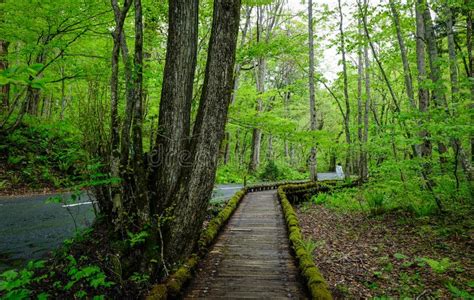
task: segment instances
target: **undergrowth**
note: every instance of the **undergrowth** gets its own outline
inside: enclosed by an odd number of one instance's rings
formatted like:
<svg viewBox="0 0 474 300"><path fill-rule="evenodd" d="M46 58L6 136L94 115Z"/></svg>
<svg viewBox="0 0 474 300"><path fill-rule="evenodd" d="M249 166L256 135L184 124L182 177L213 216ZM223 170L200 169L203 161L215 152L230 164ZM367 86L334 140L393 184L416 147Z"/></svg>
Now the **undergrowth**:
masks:
<svg viewBox="0 0 474 300"><path fill-rule="evenodd" d="M84 170L86 170L89 159L87 152L81 146L81 135L72 125L65 121L50 121L30 116L26 116L16 129L10 132L0 132L0 191L24 189L62 188L77 184L83 180Z"/></svg>

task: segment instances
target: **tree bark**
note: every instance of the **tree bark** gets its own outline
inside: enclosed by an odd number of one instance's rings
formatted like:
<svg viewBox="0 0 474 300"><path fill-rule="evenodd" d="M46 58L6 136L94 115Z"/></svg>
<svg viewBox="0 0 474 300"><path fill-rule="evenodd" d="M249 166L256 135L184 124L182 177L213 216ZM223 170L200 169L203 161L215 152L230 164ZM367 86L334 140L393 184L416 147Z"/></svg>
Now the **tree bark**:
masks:
<svg viewBox="0 0 474 300"><path fill-rule="evenodd" d="M164 248L165 258L168 263L174 263L188 256L194 248L204 220L209 198L213 187L218 158L219 146L224 136L225 125L233 87L233 77L240 13L240 0L215 0L212 29L208 54L204 84L190 148L190 164L184 167L180 175L180 187L175 196L173 218L166 227Z"/></svg>
<svg viewBox="0 0 474 300"><path fill-rule="evenodd" d="M313 133L317 130L317 118L316 113L315 94L314 71L314 49L313 26L313 4L312 0L308 0L308 15L309 55L309 89L310 97L309 101L310 107L310 128ZM310 152L309 164L310 174L310 181L317 181L317 153L316 142L314 138L312 140L312 146Z"/></svg>
<svg viewBox="0 0 474 300"><path fill-rule="evenodd" d="M159 111L158 131L154 150L150 160L152 170L150 176L150 197L152 213L162 211L162 207L167 207L169 202L173 199L178 184L179 174L182 166L188 164L189 154L187 147L189 139L191 107L193 91L193 86L197 57L198 29L198 0L169 0L169 24L166 59Z"/></svg>

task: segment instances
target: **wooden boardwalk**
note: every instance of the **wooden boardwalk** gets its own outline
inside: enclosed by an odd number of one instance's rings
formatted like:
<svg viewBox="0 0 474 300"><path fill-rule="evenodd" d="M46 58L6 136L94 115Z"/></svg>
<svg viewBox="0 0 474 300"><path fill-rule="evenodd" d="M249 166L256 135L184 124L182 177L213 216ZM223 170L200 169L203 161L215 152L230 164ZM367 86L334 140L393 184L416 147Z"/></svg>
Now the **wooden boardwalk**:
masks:
<svg viewBox="0 0 474 300"><path fill-rule="evenodd" d="M308 299L302 283L296 263L290 252L289 240L280 205L277 198L276 191L272 191L254 192L246 195L222 232L217 239L215 244L198 268L198 272L191 282L184 297L186 299L215 299L219 298L232 299L252 298L257 299Z"/></svg>

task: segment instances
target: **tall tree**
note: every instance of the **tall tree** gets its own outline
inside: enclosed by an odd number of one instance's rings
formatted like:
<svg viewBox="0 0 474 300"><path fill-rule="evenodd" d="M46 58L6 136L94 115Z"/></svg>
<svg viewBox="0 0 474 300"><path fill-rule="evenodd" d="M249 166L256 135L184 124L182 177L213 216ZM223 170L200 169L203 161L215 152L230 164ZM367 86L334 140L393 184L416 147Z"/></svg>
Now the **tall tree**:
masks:
<svg viewBox="0 0 474 300"><path fill-rule="evenodd" d="M431 156L431 142L429 136L429 134L423 121L426 120L426 116L429 108L429 93L425 86L427 78L425 48L426 48L425 41L425 24L423 14L424 5L423 0L417 0L416 5L416 51L417 59L418 81L418 102L419 110L422 114L420 121L422 129L419 134L422 141L422 143L419 148L419 152L420 156L428 160ZM428 161L425 165L425 172L429 175L430 169Z"/></svg>
<svg viewBox="0 0 474 300"><path fill-rule="evenodd" d="M213 20L203 89L189 150L190 156L189 163L182 167L180 174L180 185L174 198L174 202L170 207L174 207L172 221L168 223L165 229L165 259L169 262L176 262L188 256L193 250L206 214L207 205L213 188L218 159L219 146L224 137L225 124L233 88L233 79L237 40L240 17L240 0L215 0L214 6Z"/></svg>
<svg viewBox="0 0 474 300"><path fill-rule="evenodd" d="M169 0L169 24L166 59L159 111L158 131L154 151L151 157L152 169L150 178L151 206L152 211L159 212L163 207L167 207L169 203L174 197L177 187L181 168L189 158L186 154L190 136L191 108L194 77L196 63L198 36L198 0Z"/></svg>
<svg viewBox="0 0 474 300"><path fill-rule="evenodd" d="M314 71L314 53L313 20L313 4L312 0L308 0L308 31L309 39L308 37L309 49L309 94L310 102L309 100L310 108L310 128L312 132L317 131L317 118L316 113L315 94ZM316 142L313 137L312 141L313 145L311 147L309 160L310 178L311 181L317 181L317 149L315 144Z"/></svg>
<svg viewBox="0 0 474 300"><path fill-rule="evenodd" d="M8 49L9 45L8 41L0 40L0 72L7 69L8 67ZM9 107L10 84L5 84L0 87L0 102L2 106L1 110L3 111L7 111Z"/></svg>
<svg viewBox="0 0 474 300"><path fill-rule="evenodd" d="M121 174L120 173L121 168L120 163L121 154L120 153L120 125L118 108L119 98L119 67L120 53L123 40L123 29L125 20L132 3L132 0L126 0L124 3L122 8L119 7L117 0L111 0L111 4L114 11L115 21L115 28L112 34L114 44L112 52L112 57L111 66L112 70L110 86L111 90L111 127L110 125L111 132L110 136L111 138L110 169L112 177L116 178L120 178ZM119 220L121 220L124 213L123 208L123 201L120 188L120 184L114 184L111 188L110 195L113 207L112 208Z"/></svg>
<svg viewBox="0 0 474 300"><path fill-rule="evenodd" d="M270 41L274 29L280 17L283 6L283 0L276 0L273 4L264 6L257 6L256 27L256 42L266 44ZM267 60L266 53L261 53L254 63L255 76L255 80L258 94L256 108L257 115L263 111L263 100L262 96L265 91L265 82L267 70ZM251 157L249 165L249 171L252 172L256 171L260 163L261 142L262 138L262 132L259 127L255 127L252 134Z"/></svg>
<svg viewBox="0 0 474 300"><path fill-rule="evenodd" d="M350 114L351 116L349 97L348 86L348 82L347 67L345 42L344 21L341 0L338 0L339 20L340 45L340 49L342 57L343 74L343 88L345 108L344 121L344 128L346 141L348 149L347 152L345 164L346 173L349 174L351 173L351 167L352 145L350 129Z"/></svg>
<svg viewBox="0 0 474 300"><path fill-rule="evenodd" d="M430 78L434 85L431 97L436 107L444 109L447 109L447 103L445 93L445 88L440 67L440 58L431 16L430 10L426 1L424 3L423 17L425 28L425 38L427 46L428 61L430 68ZM444 156L447 151L447 148L443 142L438 142L437 145L440 158L441 167L444 168L447 160Z"/></svg>
<svg viewBox="0 0 474 300"><path fill-rule="evenodd" d="M6 70L8 67L8 52L9 42L6 41L2 39L0 39L0 72ZM7 111L9 108L9 102L10 84L6 84L1 86L0 87L0 104L1 106L0 111ZM2 24L3 17L4 11L3 13L3 8L4 7L0 8L0 24ZM5 0L1 0L0 5L4 3Z"/></svg>
<svg viewBox="0 0 474 300"><path fill-rule="evenodd" d="M409 65L406 48L402 33L400 22L400 18L399 13L397 9L397 5L394 0L389 0L390 9L391 9L392 16L396 30L398 43L401 57L402 61L406 93L412 108L416 109L416 104L415 99L411 71Z"/></svg>

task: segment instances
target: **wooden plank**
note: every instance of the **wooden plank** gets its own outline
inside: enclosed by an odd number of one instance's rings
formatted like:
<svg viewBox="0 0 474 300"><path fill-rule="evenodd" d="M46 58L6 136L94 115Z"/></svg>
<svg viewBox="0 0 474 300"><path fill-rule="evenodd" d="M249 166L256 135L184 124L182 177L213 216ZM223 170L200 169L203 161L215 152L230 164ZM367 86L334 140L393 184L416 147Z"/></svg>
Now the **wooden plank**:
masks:
<svg viewBox="0 0 474 300"><path fill-rule="evenodd" d="M290 253L290 248L282 212L276 197L276 191L265 191L247 194L229 221L227 226L219 236L215 244L206 257L200 264L196 275L191 282L183 298L185 299L307 299L307 295L294 260Z"/></svg>

